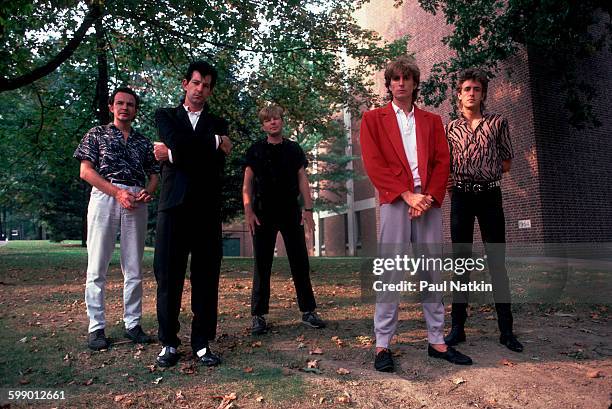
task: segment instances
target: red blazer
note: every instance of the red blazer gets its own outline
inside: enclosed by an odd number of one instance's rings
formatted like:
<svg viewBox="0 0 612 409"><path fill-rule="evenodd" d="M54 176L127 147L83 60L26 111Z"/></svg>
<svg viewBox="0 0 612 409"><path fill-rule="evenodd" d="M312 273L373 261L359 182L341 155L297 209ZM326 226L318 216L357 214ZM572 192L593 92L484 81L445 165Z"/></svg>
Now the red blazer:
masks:
<svg viewBox="0 0 612 409"><path fill-rule="evenodd" d="M383 107L366 112L362 116L360 135L360 141L363 160L367 174L378 191L381 204L393 202L399 198L402 193L408 190L414 193L414 182L402 141L397 119L391 103ZM446 186L450 170L450 157L448 145L440 116L422 110L414 106L414 112L416 129L418 169L421 181L421 193L431 195L435 200L434 206L441 207L446 191Z"/></svg>

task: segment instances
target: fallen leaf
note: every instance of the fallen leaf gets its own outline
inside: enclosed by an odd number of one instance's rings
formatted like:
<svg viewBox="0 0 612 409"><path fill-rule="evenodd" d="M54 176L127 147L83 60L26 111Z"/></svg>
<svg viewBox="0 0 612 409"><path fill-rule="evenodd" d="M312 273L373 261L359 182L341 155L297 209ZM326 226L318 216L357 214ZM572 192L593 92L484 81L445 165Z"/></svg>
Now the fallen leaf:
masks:
<svg viewBox="0 0 612 409"><path fill-rule="evenodd" d="M131 376L129 377L128 378L128 382L134 382L135 380L135 378Z"/></svg>
<svg viewBox="0 0 612 409"><path fill-rule="evenodd" d="M163 379L163 377L158 377L156 378L155 379L155 380L151 382L151 383L156 385L160 383Z"/></svg>
<svg viewBox="0 0 612 409"><path fill-rule="evenodd" d="M456 378L452 380L453 383L457 385L458 385L462 384L466 382L466 380L462 378Z"/></svg>
<svg viewBox="0 0 612 409"><path fill-rule="evenodd" d="M339 347L344 346L344 341L337 336L333 336L332 338L331 336L331 340L337 344Z"/></svg>
<svg viewBox="0 0 612 409"><path fill-rule="evenodd" d="M189 375L194 374L195 372L194 364L192 363L183 363L179 371L184 374Z"/></svg>
<svg viewBox="0 0 612 409"><path fill-rule="evenodd" d="M298 345L298 349L302 349L306 347L306 344L302 342L301 341Z"/></svg>
<svg viewBox="0 0 612 409"><path fill-rule="evenodd" d="M262 345L262 341L257 341L255 342L254 342L250 345L254 348L257 347L261 347Z"/></svg>
<svg viewBox="0 0 612 409"><path fill-rule="evenodd" d="M114 402L119 402L123 400L127 395L128 394L125 394L121 395L116 395L114 398Z"/></svg>
<svg viewBox="0 0 612 409"><path fill-rule="evenodd" d="M372 345L373 343L373 341L371 337L369 336L357 336L356 339L362 346L368 347Z"/></svg>
<svg viewBox="0 0 612 409"><path fill-rule="evenodd" d="M392 356L397 357L402 356L402 352L399 350L394 350L396 351L392 351Z"/></svg>
<svg viewBox="0 0 612 409"><path fill-rule="evenodd" d="M18 341L22 343L28 342L27 341L27 336L22 338Z"/></svg>
<svg viewBox="0 0 612 409"><path fill-rule="evenodd" d="M508 366L511 367L516 365L515 363L505 358L499 362L499 363L504 366Z"/></svg>
<svg viewBox="0 0 612 409"><path fill-rule="evenodd" d="M156 366L153 364L149 365L147 367L150 373L155 371L156 370Z"/></svg>
<svg viewBox="0 0 612 409"><path fill-rule="evenodd" d="M573 317L577 316L575 314L563 313L558 312L554 314L555 316L562 317Z"/></svg>
<svg viewBox="0 0 612 409"><path fill-rule="evenodd" d="M245 367L244 370L245 373L251 373L253 372L253 368L251 367Z"/></svg>
<svg viewBox="0 0 612 409"><path fill-rule="evenodd" d="M228 409L232 407L233 407L233 401L237 399L237 394L233 392L231 393L222 397L222 401L217 408L218 409Z"/></svg>
<svg viewBox="0 0 612 409"><path fill-rule="evenodd" d="M603 377L603 375L600 371L596 370L589 370L591 371L587 371L586 376L589 378L595 379L596 378Z"/></svg>
<svg viewBox="0 0 612 409"><path fill-rule="evenodd" d="M175 395L177 400L184 400L185 398L185 397L180 389L179 391L177 391Z"/></svg>
<svg viewBox="0 0 612 409"><path fill-rule="evenodd" d="M295 340L298 342L301 342L305 340L305 339L304 335L302 335L298 336Z"/></svg>
<svg viewBox="0 0 612 409"><path fill-rule="evenodd" d="M345 391L344 394L344 395L337 397L337 401L340 403L342 403L347 404L351 402L351 399L349 393Z"/></svg>
<svg viewBox="0 0 612 409"><path fill-rule="evenodd" d="M29 380L25 378L21 378L19 381L20 384L23 385L29 384L30 382Z"/></svg>
<svg viewBox="0 0 612 409"><path fill-rule="evenodd" d="M91 378L86 381L84 383L85 386L89 386L89 385L93 384L93 378Z"/></svg>
<svg viewBox="0 0 612 409"><path fill-rule="evenodd" d="M319 402L319 404L323 404L325 401L325 397L320 397Z"/></svg>
<svg viewBox="0 0 612 409"><path fill-rule="evenodd" d="M313 350L310 351L309 354L314 355L320 355L324 353L324 351L320 348L318 347Z"/></svg>
<svg viewBox="0 0 612 409"><path fill-rule="evenodd" d="M263 396L259 396L254 399L258 402L262 402L264 401L264 397Z"/></svg>
<svg viewBox="0 0 612 409"><path fill-rule="evenodd" d="M346 375L350 373L351 372L347 369L343 368L339 368L336 372L341 375Z"/></svg>
<svg viewBox="0 0 612 409"><path fill-rule="evenodd" d="M318 368L318 363L319 361L315 359L316 360L309 360L307 363L307 368Z"/></svg>

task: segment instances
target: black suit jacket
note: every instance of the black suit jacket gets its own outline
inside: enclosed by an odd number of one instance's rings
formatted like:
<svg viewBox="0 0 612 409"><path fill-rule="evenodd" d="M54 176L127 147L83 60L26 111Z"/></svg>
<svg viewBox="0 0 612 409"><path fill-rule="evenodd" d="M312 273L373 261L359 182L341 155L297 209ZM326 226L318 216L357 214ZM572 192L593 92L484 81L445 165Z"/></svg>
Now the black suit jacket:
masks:
<svg viewBox="0 0 612 409"><path fill-rule="evenodd" d="M188 202L199 202L199 206L210 215L218 215L220 211L220 197L225 155L220 149L216 149L215 135L228 135L228 125L226 121L211 114L205 105L194 131L184 106L180 105L175 108L161 108L156 111L155 117L159 138L172 152L173 163L166 161L162 163L161 170L162 185L158 207L159 211L167 210Z"/></svg>

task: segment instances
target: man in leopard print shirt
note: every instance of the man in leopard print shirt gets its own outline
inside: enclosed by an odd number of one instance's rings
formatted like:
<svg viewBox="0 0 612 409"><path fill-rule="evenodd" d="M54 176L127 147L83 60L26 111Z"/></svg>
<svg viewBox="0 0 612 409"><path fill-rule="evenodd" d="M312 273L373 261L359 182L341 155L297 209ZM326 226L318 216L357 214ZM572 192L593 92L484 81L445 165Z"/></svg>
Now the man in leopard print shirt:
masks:
<svg viewBox="0 0 612 409"><path fill-rule="evenodd" d="M451 191L451 233L454 256L458 258L468 258L472 256L472 245L475 219L478 219L482 238L486 250L488 267L491 277L500 333L500 343L515 352L520 352L524 349L513 333L513 319L511 310L509 282L505 264L505 221L502 203L501 181L503 173L509 172L513 155L507 120L498 114L483 113L488 85L488 79L485 73L471 68L460 74L456 89L461 116L446 126L446 132L451 158L451 173L448 186ZM445 338L446 345L455 345L466 340L464 326L467 316L468 292L453 292L452 317L452 330ZM465 284L469 281L469 273L454 277Z"/></svg>

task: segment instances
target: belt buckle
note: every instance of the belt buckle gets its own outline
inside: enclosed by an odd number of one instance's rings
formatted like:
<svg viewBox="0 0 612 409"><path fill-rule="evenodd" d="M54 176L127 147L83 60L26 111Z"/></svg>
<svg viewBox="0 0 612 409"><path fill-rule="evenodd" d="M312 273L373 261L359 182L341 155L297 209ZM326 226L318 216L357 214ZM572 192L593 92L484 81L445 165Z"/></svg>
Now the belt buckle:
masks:
<svg viewBox="0 0 612 409"><path fill-rule="evenodd" d="M482 192L484 189L483 185L476 183L475 182L472 186L472 188L473 192L478 193Z"/></svg>

